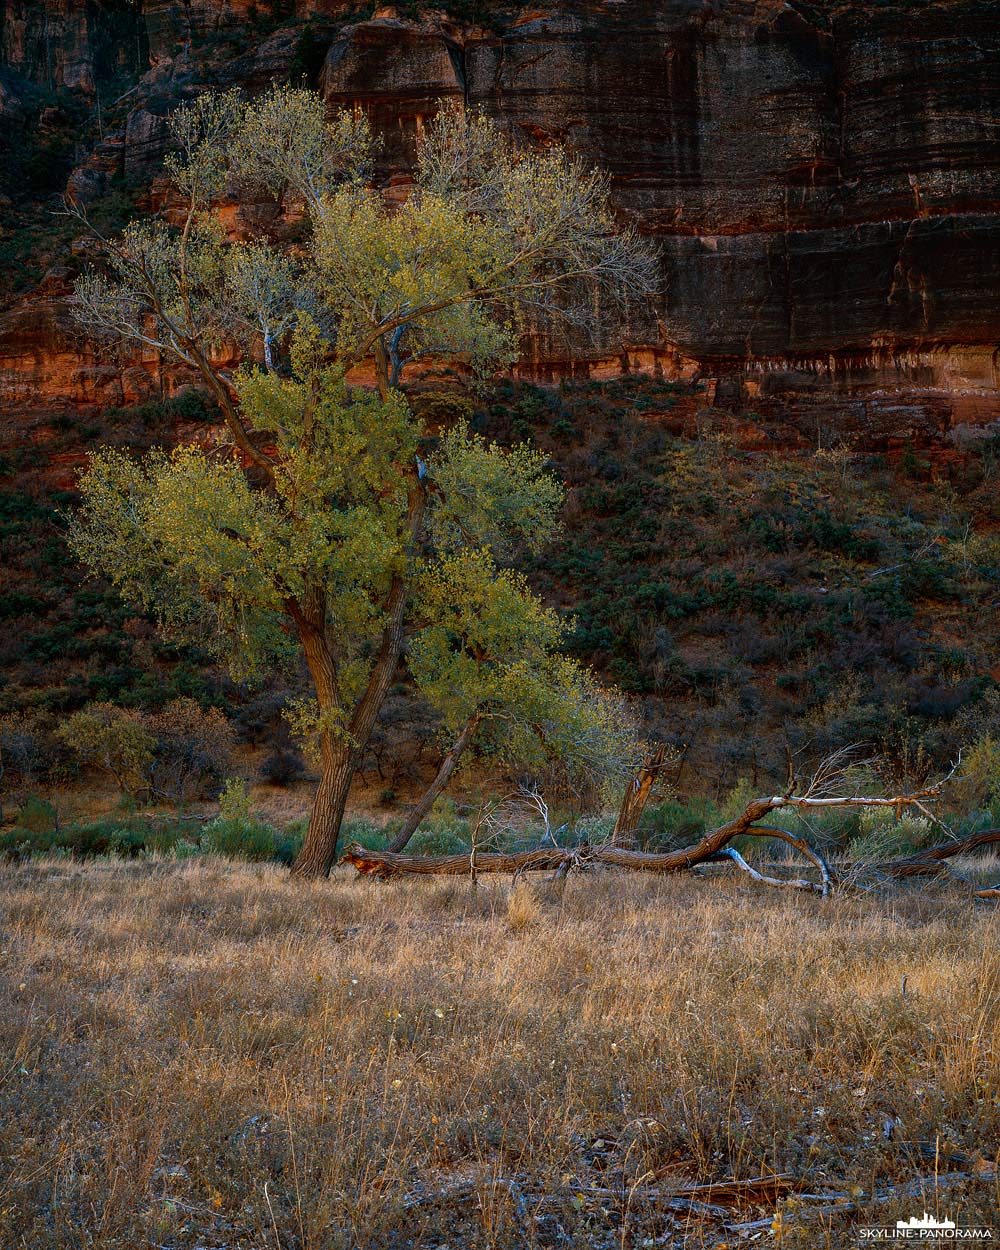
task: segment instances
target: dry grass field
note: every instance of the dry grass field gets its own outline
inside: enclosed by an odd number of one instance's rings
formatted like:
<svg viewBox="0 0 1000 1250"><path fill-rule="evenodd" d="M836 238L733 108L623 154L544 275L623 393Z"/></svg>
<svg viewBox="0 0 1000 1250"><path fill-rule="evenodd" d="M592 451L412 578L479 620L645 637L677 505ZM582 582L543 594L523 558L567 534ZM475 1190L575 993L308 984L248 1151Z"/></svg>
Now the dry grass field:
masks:
<svg viewBox="0 0 1000 1250"><path fill-rule="evenodd" d="M0 1239L3 1250L160 1247L164 1250L314 1250L470 1247L843 1247L857 1245L858 1227L932 1211L1000 1227L995 1167L1000 1139L1000 916L988 905L971 906L952 889L824 899L764 890L740 879L571 878L562 904L507 881L484 881L473 897L466 881L368 882L346 874L305 889L280 869L195 859L185 862L38 862L0 870ZM813 1193L847 1193L831 1213L799 1195L711 1194L703 1205L670 1200L690 1183L750 1178L774 1171ZM924 1177L920 1195L885 1190Z"/></svg>

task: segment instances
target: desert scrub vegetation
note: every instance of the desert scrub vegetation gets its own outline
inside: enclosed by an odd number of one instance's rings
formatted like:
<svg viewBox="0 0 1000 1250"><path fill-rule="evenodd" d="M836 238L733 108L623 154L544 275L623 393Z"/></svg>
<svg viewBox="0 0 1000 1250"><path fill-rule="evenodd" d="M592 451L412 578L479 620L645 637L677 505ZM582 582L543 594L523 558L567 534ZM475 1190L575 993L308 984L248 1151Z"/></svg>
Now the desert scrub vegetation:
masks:
<svg viewBox="0 0 1000 1250"><path fill-rule="evenodd" d="M801 446L746 450L722 433L729 418L716 410L691 416L702 400L689 386L636 376L608 383L567 381L554 388L502 381L474 400L442 383L411 398L430 430L439 431L467 419L474 432L505 445L529 440L569 486L560 542L525 567L532 589L573 624L568 643L576 658L627 689L647 731L689 748L678 789L720 802L742 775L764 787L783 772L783 740L821 752L862 740L905 761L923 747L926 759L943 771L958 745L998 731L993 657L1000 642L992 604L1000 577L995 486L1000 447L991 439L948 457L930 473L861 448L818 453ZM218 417L192 390L169 401L52 421L49 438L11 449L0 464L0 656L0 711L53 730L60 719L93 701L151 710L184 695L226 711L243 745L266 745L279 756L291 747L280 706L306 692L308 680L300 671L271 674L259 689L230 681L201 645L164 643L149 616L125 605L106 582L85 577L65 546L65 518L78 496L52 486L49 457L71 455L83 435L139 450L173 441L179 428ZM406 682L396 682L380 714L358 771L388 794L405 795L426 781L441 754L440 723ZM55 781L59 780L59 755L49 752Z"/></svg>
<svg viewBox="0 0 1000 1250"><path fill-rule="evenodd" d="M212 422L213 410L200 393L189 389L168 400L150 399L127 410L110 408L102 412L54 413L41 424L28 422L11 437L0 460L0 621L5 626L0 639L0 714L21 714L33 719L73 712L89 702L113 702L154 710L177 697L187 696L234 710L243 700L240 692L225 682L203 649L195 646L170 647L155 637L151 616L126 608L109 584L87 576L66 547L66 520L78 502L78 493L61 485L52 466L78 455L81 442L106 438L120 446L143 448L175 438L179 428Z"/></svg>
<svg viewBox="0 0 1000 1250"><path fill-rule="evenodd" d="M670 1211L669 1195L689 1183L790 1172L811 1190L854 1191L861 1206L851 1214L811 1216L794 1201L730 1204L725 1219L780 1217L781 1247L834 1250L852 1242L854 1225L909 1217L913 1198L872 1206L864 1198L875 1187L925 1178L924 1204L969 1222L996 1222L995 1166L1000 1114L996 1045L1000 989L997 914L936 890L825 899L780 896L736 880L573 878L558 907L537 886L433 881L376 884L342 878L305 889L278 869L206 860L146 864L41 862L0 869L0 1244L50 1250L80 1247L374 1248L732 1246L717 1214ZM935 1197L934 1173L969 1172L965 1184Z"/></svg>
<svg viewBox="0 0 1000 1250"><path fill-rule="evenodd" d="M932 465L924 450L887 454L846 443L818 450L792 430L781 449L741 442L738 424L726 413L703 408L693 388L640 376L605 382L564 381L557 387L501 384L473 422L487 437L526 439L548 452L568 486L563 542L533 560L528 576L541 595L573 615L572 652L641 701L645 726L690 749L690 761L717 800L741 775L780 776L783 739L821 752L864 740L885 754L924 751L927 759L943 768L981 713L983 697L995 687L992 603L1000 578L995 491L997 448L989 438L956 459Z"/></svg>

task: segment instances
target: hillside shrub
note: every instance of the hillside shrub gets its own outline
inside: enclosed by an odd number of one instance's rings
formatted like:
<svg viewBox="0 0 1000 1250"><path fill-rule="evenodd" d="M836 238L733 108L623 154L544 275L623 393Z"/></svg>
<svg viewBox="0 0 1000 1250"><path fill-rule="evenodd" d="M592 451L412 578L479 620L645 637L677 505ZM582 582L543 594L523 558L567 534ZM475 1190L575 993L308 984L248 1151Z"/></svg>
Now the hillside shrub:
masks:
<svg viewBox="0 0 1000 1250"><path fill-rule="evenodd" d="M0 777L0 793L10 793L15 786L30 787L47 778L53 767L57 752L47 721L38 715L25 712L12 712L0 717L0 762L2 766Z"/></svg>
<svg viewBox="0 0 1000 1250"><path fill-rule="evenodd" d="M57 729L56 735L73 753L81 764L98 768L110 776L123 794L133 793L142 783L143 777L153 762L156 739L138 712L104 702L91 704L75 713Z"/></svg>
<svg viewBox="0 0 1000 1250"><path fill-rule="evenodd" d="M276 858L281 835L273 825L258 818L253 812L252 801L246 782L238 779L231 779L226 782L220 797L219 816L205 826L200 844L204 851L227 857L259 862Z"/></svg>

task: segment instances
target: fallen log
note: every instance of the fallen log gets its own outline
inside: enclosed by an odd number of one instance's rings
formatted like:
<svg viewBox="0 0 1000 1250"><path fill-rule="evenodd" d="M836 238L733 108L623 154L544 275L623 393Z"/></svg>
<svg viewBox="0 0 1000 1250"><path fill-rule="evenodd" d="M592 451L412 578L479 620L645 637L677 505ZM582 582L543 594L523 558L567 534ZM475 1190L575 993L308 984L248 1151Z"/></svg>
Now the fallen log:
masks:
<svg viewBox="0 0 1000 1250"><path fill-rule="evenodd" d="M804 794L793 794L794 778L790 770L788 789L784 794L753 799L739 816L708 832L690 846L659 852L646 852L616 843L615 836L602 843L571 848L547 847L521 852L479 852L441 856L425 856L370 850L355 842L347 848L341 862L353 866L359 873L382 878L404 875L465 875L473 862L475 873L519 873L555 870L561 879L574 867L602 866L649 872L687 871L700 864L727 860L762 884L828 895L835 877L822 856L806 840L780 828L756 823L772 812L783 808L842 807L892 807L897 814L910 805L926 811L925 803L940 795L940 784L911 795L880 798L857 795L832 795L828 792L836 773L830 765L823 765ZM1000 829L991 829L935 846L897 860L858 866L881 876L901 878L939 873L947 867L947 861L981 846L1000 843ZM821 880L769 877L748 863L730 843L740 836L774 838L790 845L814 865ZM633 795L640 812L659 761L654 758L636 780L622 808L628 808ZM1000 898L1000 884L971 890L972 898ZM625 823L620 812L616 830Z"/></svg>
<svg viewBox="0 0 1000 1250"><path fill-rule="evenodd" d="M412 1190L403 1200L404 1208L466 1200L484 1189L509 1192L521 1215L527 1213L529 1203L537 1207L571 1198L618 1202L642 1202L679 1212L710 1216L720 1220L729 1217L731 1206L752 1203L776 1202L804 1186L792 1173L772 1174L741 1180L729 1180L683 1186L679 1188L661 1187L649 1183L660 1179L660 1173L653 1171L624 1188L593 1185L566 1185L551 1191L539 1193L525 1192L524 1187L528 1182L525 1176L461 1177L445 1185Z"/></svg>
<svg viewBox="0 0 1000 1250"><path fill-rule="evenodd" d="M743 827L739 820L712 832L692 846L667 852L644 852L607 843L573 848L544 848L521 852L499 853L477 852L476 872L519 874L535 871L555 871L564 876L572 868L598 865L647 872L670 872L687 870L701 864L728 860L763 884L803 890L826 896L834 884L834 874L821 855L804 840L776 827ZM371 850L353 842L346 850L340 862L353 866L360 874L383 878L405 875L467 875L471 858L466 854L423 856ZM768 876L753 868L728 842L738 836L774 838L792 846L816 866L821 881ZM1000 842L1000 831L994 830L932 848L906 859L870 865L873 873L902 878L939 872L947 859L984 845ZM1000 884L973 890L973 898L1000 898Z"/></svg>
<svg viewBox="0 0 1000 1250"><path fill-rule="evenodd" d="M896 860L872 865L872 870L888 876L899 877L936 874L947 860L967 853L981 846L1000 843L1000 829L991 829L975 833L963 839L952 840L918 852L910 856Z"/></svg>
<svg viewBox="0 0 1000 1250"><path fill-rule="evenodd" d="M470 857L469 853L433 856L370 850L355 842L348 846L340 862L353 866L359 873L379 878L386 878L404 874L468 876L470 870ZM557 869L577 852L559 848L545 848L519 853L476 852L475 867L477 873L513 873L521 871L543 871Z"/></svg>
<svg viewBox="0 0 1000 1250"><path fill-rule="evenodd" d="M821 879L820 892L823 897L827 896L833 884L833 873L823 857L803 839L781 828L758 825L746 830L744 836L772 838L786 842L814 864L819 871ZM784 879L773 879L784 885Z"/></svg>
<svg viewBox="0 0 1000 1250"><path fill-rule="evenodd" d="M942 1192L973 1180L995 1182L997 1175L995 1167L976 1172L956 1172L916 1178L907 1182L875 1188L867 1192L799 1192L796 1198L795 1219L805 1221L832 1215L850 1214L875 1205L883 1204L903 1198L914 1198L926 1201ZM775 1216L771 1215L762 1219L725 1225L725 1230L740 1237L748 1237L772 1227Z"/></svg>
<svg viewBox="0 0 1000 1250"><path fill-rule="evenodd" d="M795 1194L794 1219L807 1222L819 1218L852 1214L904 1198L925 1200L971 1181L996 1182L996 1167L986 1167L981 1170L941 1173L865 1190L807 1192L807 1182L788 1173L739 1181L727 1181L687 1186L677 1189L646 1183L655 1178L655 1172L621 1188L595 1185L563 1185L543 1191L533 1191L526 1176L462 1177L444 1186L422 1186L406 1194L402 1202L406 1208L464 1202L484 1191L507 1192L519 1218L527 1223L533 1211L570 1201L647 1205L663 1210L717 1221L726 1232L741 1239L752 1238L773 1226L777 1212L747 1221L731 1221L731 1206L774 1203Z"/></svg>
<svg viewBox="0 0 1000 1250"><path fill-rule="evenodd" d="M765 806L771 800L757 800L738 818L708 833L695 845L666 852L644 852L607 843L569 848L542 848L521 852L476 852L475 863L476 873L520 873L555 870L564 874L571 868L598 865L650 872L683 871L719 856L732 838L743 835L778 838L800 850L819 868L821 884L809 883L818 893L827 894L831 879L831 872L820 856L802 840L783 830L768 828L752 829L748 823L771 809ZM407 874L460 876L469 873L470 855L426 856L371 850L353 842L346 849L340 862L353 866L360 874L383 878Z"/></svg>
<svg viewBox="0 0 1000 1250"><path fill-rule="evenodd" d="M776 1174L765 1174L757 1177L691 1184L672 1191L671 1197L709 1200L716 1203L735 1203L741 1201L761 1201L777 1199L802 1187L792 1172ZM658 1169L642 1180L651 1179L661 1180L667 1173L665 1169Z"/></svg>

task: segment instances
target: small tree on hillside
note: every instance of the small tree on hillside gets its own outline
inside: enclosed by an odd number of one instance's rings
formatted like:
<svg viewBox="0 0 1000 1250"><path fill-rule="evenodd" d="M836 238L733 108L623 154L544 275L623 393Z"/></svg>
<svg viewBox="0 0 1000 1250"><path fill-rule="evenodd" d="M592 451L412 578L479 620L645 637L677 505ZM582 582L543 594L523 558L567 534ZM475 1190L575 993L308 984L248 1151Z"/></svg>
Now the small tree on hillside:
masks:
<svg viewBox="0 0 1000 1250"><path fill-rule="evenodd" d="M562 489L544 470L543 458L525 447L505 451L456 428L434 452L399 387L406 364L424 357L458 360L480 373L510 361L526 320L556 314L585 327L604 295L636 296L652 284L652 258L630 231L615 231L604 180L554 148L539 155L514 150L487 120L448 111L427 129L409 200L394 209L367 182L374 145L365 120L344 112L328 123L320 99L309 92L282 88L247 106L234 95L205 96L175 112L171 126L178 149L167 165L184 206L174 227L161 220L133 222L117 239L100 239L107 269L85 275L75 288L79 320L94 334L143 343L197 370L221 407L229 438L211 449L187 447L138 462L106 449L92 457L72 542L82 559L112 579L129 599L152 608L172 635L211 643L236 673L251 674L302 649L316 696L292 709L297 729L316 744L322 776L296 872L313 877L330 871L351 780L400 663L408 635L419 650L424 632L440 626L440 609L423 590L454 561L476 559L531 612L529 591L504 579L498 562L545 543L554 531ZM214 220L211 206L233 182L254 184L303 207L311 233L296 255L283 255L262 239L229 241ZM228 374L217 362L221 345L236 340L257 364ZM371 392L348 385L348 371L371 361L377 386ZM575 689L600 697L585 673L575 669Z"/></svg>
<svg viewBox="0 0 1000 1250"><path fill-rule="evenodd" d="M155 740L138 711L122 708L109 703L94 703L76 712L56 730L56 737L68 747L82 764L100 769L112 778L123 795L132 793L140 787L145 770L152 763Z"/></svg>

